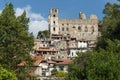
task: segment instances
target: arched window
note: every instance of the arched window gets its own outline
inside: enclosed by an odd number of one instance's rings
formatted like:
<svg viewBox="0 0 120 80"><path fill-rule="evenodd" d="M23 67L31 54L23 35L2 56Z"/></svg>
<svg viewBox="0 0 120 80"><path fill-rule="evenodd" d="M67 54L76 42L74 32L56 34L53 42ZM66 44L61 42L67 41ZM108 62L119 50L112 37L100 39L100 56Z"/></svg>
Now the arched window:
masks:
<svg viewBox="0 0 120 80"><path fill-rule="evenodd" d="M54 13L54 9L52 9L52 13Z"/></svg>
<svg viewBox="0 0 120 80"><path fill-rule="evenodd" d="M94 31L94 26L92 26L91 28L92 34Z"/></svg>
<svg viewBox="0 0 120 80"><path fill-rule="evenodd" d="M55 13L53 16L54 17L56 17Z"/></svg>
<svg viewBox="0 0 120 80"><path fill-rule="evenodd" d="M55 26L55 21L53 21L53 22Z"/></svg>
<svg viewBox="0 0 120 80"><path fill-rule="evenodd" d="M62 31L64 31L64 27L62 27Z"/></svg>
<svg viewBox="0 0 120 80"><path fill-rule="evenodd" d="M72 51L72 57L74 55Z"/></svg>
<svg viewBox="0 0 120 80"><path fill-rule="evenodd" d="M66 31L69 31L69 28L67 26Z"/></svg>
<svg viewBox="0 0 120 80"><path fill-rule="evenodd" d="M81 31L81 27L79 26L78 25L78 30Z"/></svg>
<svg viewBox="0 0 120 80"><path fill-rule="evenodd" d="M75 26L72 27L75 28Z"/></svg>
<svg viewBox="0 0 120 80"><path fill-rule="evenodd" d="M85 32L88 32L88 29L86 25L85 28Z"/></svg>
<svg viewBox="0 0 120 80"><path fill-rule="evenodd" d="M53 31L55 31L55 27L53 27Z"/></svg>
<svg viewBox="0 0 120 80"><path fill-rule="evenodd" d="M57 12L57 9L55 9L55 12Z"/></svg>

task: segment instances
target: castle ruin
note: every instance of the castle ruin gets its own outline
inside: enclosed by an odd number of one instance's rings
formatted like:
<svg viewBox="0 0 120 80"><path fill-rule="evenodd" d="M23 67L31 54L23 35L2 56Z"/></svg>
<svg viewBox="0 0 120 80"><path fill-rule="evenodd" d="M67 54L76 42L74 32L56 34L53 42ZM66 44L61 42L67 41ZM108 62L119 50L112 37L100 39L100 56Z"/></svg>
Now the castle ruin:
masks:
<svg viewBox="0 0 120 80"><path fill-rule="evenodd" d="M85 14L81 12L79 14L79 18L77 19L60 19L58 16L58 12L59 12L57 8L52 8L51 7L50 12L48 19L49 24L50 36L53 39L73 39L81 41L95 41L97 39L98 33L98 19L96 15L92 14L89 19L87 19Z"/></svg>

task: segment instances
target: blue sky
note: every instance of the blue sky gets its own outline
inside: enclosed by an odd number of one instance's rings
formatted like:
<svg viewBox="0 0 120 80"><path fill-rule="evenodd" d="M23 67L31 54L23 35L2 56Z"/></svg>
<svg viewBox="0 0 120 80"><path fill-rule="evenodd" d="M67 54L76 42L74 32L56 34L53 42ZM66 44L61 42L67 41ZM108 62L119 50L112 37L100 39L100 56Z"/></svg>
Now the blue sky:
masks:
<svg viewBox="0 0 120 80"><path fill-rule="evenodd" d="M23 9L27 10L28 16L29 17L32 19L30 20L34 22L34 24L31 21L30 27L32 23L32 27L33 29L35 28L42 30L47 29L48 25L47 27L47 20L49 12L49 9L52 8L58 8L59 10L59 17L62 18L78 18L78 13L81 12L85 13L87 16L88 19L91 14L96 14L100 20L103 18L104 14L102 12L106 3L108 2L112 2L113 3L118 1L116 0L0 0L0 12L4 7L6 2L12 2L14 6L14 7L19 15L20 15L20 14L23 10ZM35 31L36 30L32 31L30 32L35 32ZM34 25L37 26L38 27L34 27ZM37 33L33 34L35 35L38 33L36 32ZM35 24L36 22L36 25Z"/></svg>

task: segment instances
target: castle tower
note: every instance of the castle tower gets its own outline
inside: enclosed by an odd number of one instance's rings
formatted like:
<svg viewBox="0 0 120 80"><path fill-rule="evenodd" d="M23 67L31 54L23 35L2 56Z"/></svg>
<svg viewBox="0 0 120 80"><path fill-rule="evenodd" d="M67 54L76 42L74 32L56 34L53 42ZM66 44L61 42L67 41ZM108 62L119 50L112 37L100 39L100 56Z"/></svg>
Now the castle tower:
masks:
<svg viewBox="0 0 120 80"><path fill-rule="evenodd" d="M79 18L82 19L86 19L86 15L84 13L80 12L79 14Z"/></svg>
<svg viewBox="0 0 120 80"><path fill-rule="evenodd" d="M56 8L51 8L50 11L49 18L48 16L48 21L49 25L50 35L54 35L52 34L56 35L59 34L59 30L58 21L58 9Z"/></svg>

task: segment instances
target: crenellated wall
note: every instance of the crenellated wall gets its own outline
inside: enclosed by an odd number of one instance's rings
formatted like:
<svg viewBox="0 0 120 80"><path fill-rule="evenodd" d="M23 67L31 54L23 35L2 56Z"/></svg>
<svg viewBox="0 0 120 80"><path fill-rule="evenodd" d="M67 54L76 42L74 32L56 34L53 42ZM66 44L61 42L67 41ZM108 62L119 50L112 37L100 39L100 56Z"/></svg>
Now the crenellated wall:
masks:
<svg viewBox="0 0 120 80"><path fill-rule="evenodd" d="M71 37L76 38L76 40L96 40L96 39L98 35L98 19L96 15L92 14L89 19L86 19L86 15L84 13L80 12L79 15L79 19L59 19L58 16L58 9L56 8L52 8L51 10L50 8L49 23L49 28L51 36L54 35L67 35Z"/></svg>

